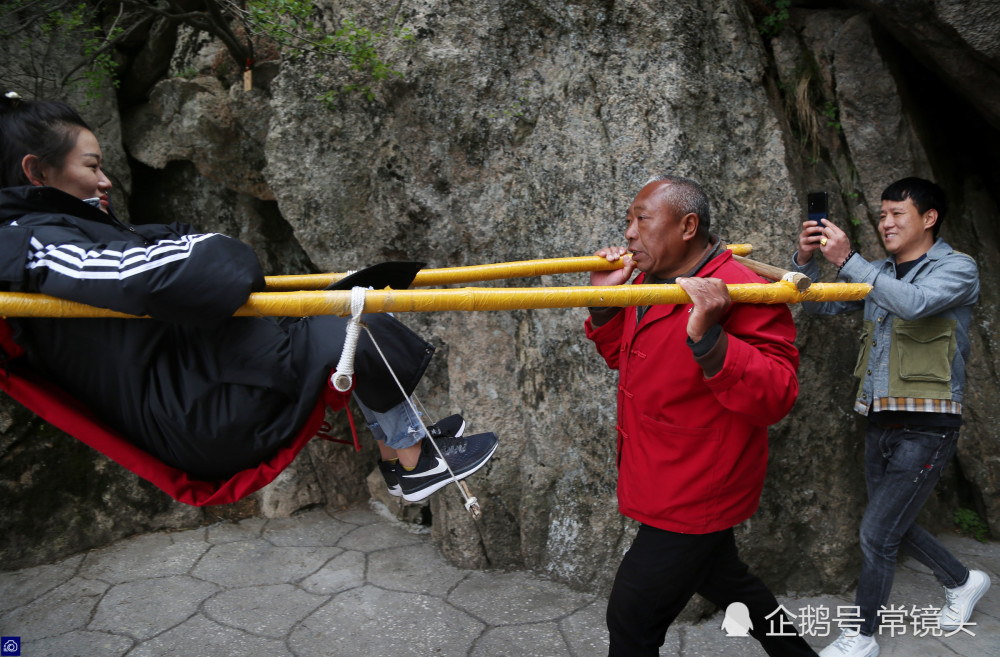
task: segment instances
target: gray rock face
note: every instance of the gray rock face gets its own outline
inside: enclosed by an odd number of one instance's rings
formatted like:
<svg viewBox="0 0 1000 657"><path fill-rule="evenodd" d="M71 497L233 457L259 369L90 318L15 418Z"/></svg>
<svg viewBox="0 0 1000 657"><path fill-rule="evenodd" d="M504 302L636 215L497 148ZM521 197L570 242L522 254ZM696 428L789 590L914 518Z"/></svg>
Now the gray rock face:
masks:
<svg viewBox="0 0 1000 657"><path fill-rule="evenodd" d="M133 157L147 165L159 169L174 161L188 161L193 163L202 175L233 190L264 201L271 200L270 190L259 172L264 163L258 131L266 129L266 113L262 122L254 119L262 118L246 110L247 98L242 94L229 96L215 77L202 76L195 79L172 78L171 83L154 86L149 102L140 106L128 116L122 118L127 133L123 136Z"/></svg>
<svg viewBox="0 0 1000 657"><path fill-rule="evenodd" d="M859 4L870 9L880 25L926 66L943 78L953 91L972 103L994 129L1000 128L1000 5L990 0L975 0L959 2L940 0L914 0L903 2L896 0L862 0Z"/></svg>
<svg viewBox="0 0 1000 657"><path fill-rule="evenodd" d="M712 228L730 242L750 242L756 259L785 266L794 250L807 190L829 189L833 215L869 259L883 255L876 228L880 191L905 174L932 177L946 185L954 205L942 236L979 260L985 291L998 284L996 172L964 157L960 116L977 117L985 144L997 141L990 108L996 89L961 88L963 113L945 122L941 102L914 103L916 73L931 65L913 53L931 37L902 14L894 27L887 3L871 2L869 10L794 10L782 33L763 42L744 2L683 0L669 3L448 3L420 0L406 5L407 23L418 37L394 62L406 78L379 87L374 102L348 97L333 112L315 97L347 78L341 66L308 58L271 63L249 94L234 80L213 77L211 53L203 43L184 42L175 49L171 71L197 69L198 76L163 78L145 103L123 111L124 148L138 162L136 184L155 211L133 197L133 221L159 221L171 215L212 230L222 230L254 244L269 272L344 271L388 259L421 260L438 267L589 254L602 245L623 243L625 208L644 181L660 171L690 176L704 183L713 204ZM635 527L616 512L614 439L616 378L583 335L584 309L413 314L402 319L440 347L419 393L432 419L459 411L474 431L497 431L502 443L491 464L468 481L485 512L481 522L472 522L455 491L446 489L428 503L435 542L452 562L465 568L526 566L582 589L605 590ZM859 318L810 318L795 307L801 355L799 403L788 418L772 428L769 478L758 513L737 531L744 557L775 589L834 590L851 583L858 569L857 527L865 501L860 460L863 420L851 412ZM977 312L965 429L958 459L923 516L930 528L947 528L956 505L973 506L992 523L1000 522L999 467L991 458L997 427L996 301L985 294ZM254 497L253 511L276 517L313 504L339 505L368 494L364 481L376 457L316 442L275 485ZM1000 23L984 3L934 4L934 29L960 39L965 58L989 70ZM492 283L496 286L586 285L584 274ZM382 16L382 2L355 6L359 16ZM418 523L428 512L402 508L398 511ZM20 495L29 491L10 476L8 488ZM17 431L26 418L17 416L4 431ZM143 499L127 498L131 508L145 508ZM72 509L82 497L59 501Z"/></svg>

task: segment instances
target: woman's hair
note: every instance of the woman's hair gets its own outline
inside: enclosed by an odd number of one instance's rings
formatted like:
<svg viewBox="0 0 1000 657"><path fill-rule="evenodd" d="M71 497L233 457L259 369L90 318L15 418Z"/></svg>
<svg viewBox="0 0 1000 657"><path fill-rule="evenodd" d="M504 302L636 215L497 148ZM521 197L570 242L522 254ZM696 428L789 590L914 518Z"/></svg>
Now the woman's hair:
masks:
<svg viewBox="0 0 1000 657"><path fill-rule="evenodd" d="M22 161L25 155L32 154L38 157L41 163L59 168L63 165L65 157L74 148L80 129L91 129L75 110L62 102L22 99L13 91L0 96L0 188L31 184L22 168Z"/></svg>

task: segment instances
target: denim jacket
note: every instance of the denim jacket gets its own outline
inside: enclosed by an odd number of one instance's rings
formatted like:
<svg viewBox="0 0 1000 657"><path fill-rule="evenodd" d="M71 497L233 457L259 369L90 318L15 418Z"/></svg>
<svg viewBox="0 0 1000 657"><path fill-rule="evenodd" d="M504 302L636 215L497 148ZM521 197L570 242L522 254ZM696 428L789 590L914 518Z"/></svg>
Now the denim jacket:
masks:
<svg viewBox="0 0 1000 657"><path fill-rule="evenodd" d="M854 409L865 416L871 411L890 410L930 411L960 414L965 381L965 369L970 350L969 331L973 306L978 299L980 287L977 265L970 256L956 251L938 238L924 258L900 280L896 279L895 263L892 258L869 263L859 254L852 255L840 271L840 280L870 284L874 287L864 300L844 302L803 302L803 308L808 314L831 315L864 309L864 320L860 349L853 374L861 380ZM814 258L802 267L792 257L794 268L815 280L820 275Z"/></svg>

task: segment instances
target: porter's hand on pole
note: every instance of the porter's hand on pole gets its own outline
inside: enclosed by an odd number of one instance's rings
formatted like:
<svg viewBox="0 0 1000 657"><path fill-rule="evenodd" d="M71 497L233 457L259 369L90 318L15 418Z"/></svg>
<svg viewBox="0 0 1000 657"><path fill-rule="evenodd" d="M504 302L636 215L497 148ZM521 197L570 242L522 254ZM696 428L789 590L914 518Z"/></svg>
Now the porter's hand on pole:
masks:
<svg viewBox="0 0 1000 657"><path fill-rule="evenodd" d="M691 298L693 305L689 312L687 332L693 342L698 342L711 327L719 323L724 314L731 304L731 298L725 282L717 278L706 278L692 277L690 278L677 278L676 281Z"/></svg>
<svg viewBox="0 0 1000 657"><path fill-rule="evenodd" d="M635 268L635 263L624 246L610 246L599 249L594 255L598 257L602 257L611 262L623 259L624 268L605 271L593 271L590 275L590 284L597 286L607 286L624 284L629 280Z"/></svg>

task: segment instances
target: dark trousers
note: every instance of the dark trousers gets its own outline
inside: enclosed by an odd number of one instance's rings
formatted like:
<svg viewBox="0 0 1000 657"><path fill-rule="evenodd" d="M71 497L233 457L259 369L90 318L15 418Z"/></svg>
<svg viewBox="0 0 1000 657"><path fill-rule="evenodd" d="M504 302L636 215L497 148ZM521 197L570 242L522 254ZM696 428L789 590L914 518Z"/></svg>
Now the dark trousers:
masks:
<svg viewBox="0 0 1000 657"><path fill-rule="evenodd" d="M744 603L748 609L753 626L750 632L770 656L813 657L817 655L796 631L792 620L782 613L774 614L780 605L761 580L749 573L748 568L739 558L732 529L704 535L680 534L641 525L635 540L623 559L616 576L608 604L607 621L610 634L609 657L656 657L670 625L694 594L698 593L722 609L735 602ZM790 632L794 636L779 636Z"/></svg>
<svg viewBox="0 0 1000 657"><path fill-rule="evenodd" d="M875 634L879 624L879 610L889 602L899 550L904 549L933 571L943 586L952 589L968 581L969 570L931 535L916 524L917 515L931 494L945 467L955 454L959 429L922 427L886 428L870 425L866 434L865 471L869 499L860 529L863 560L856 596L856 603L863 619L860 632L869 636Z"/></svg>

